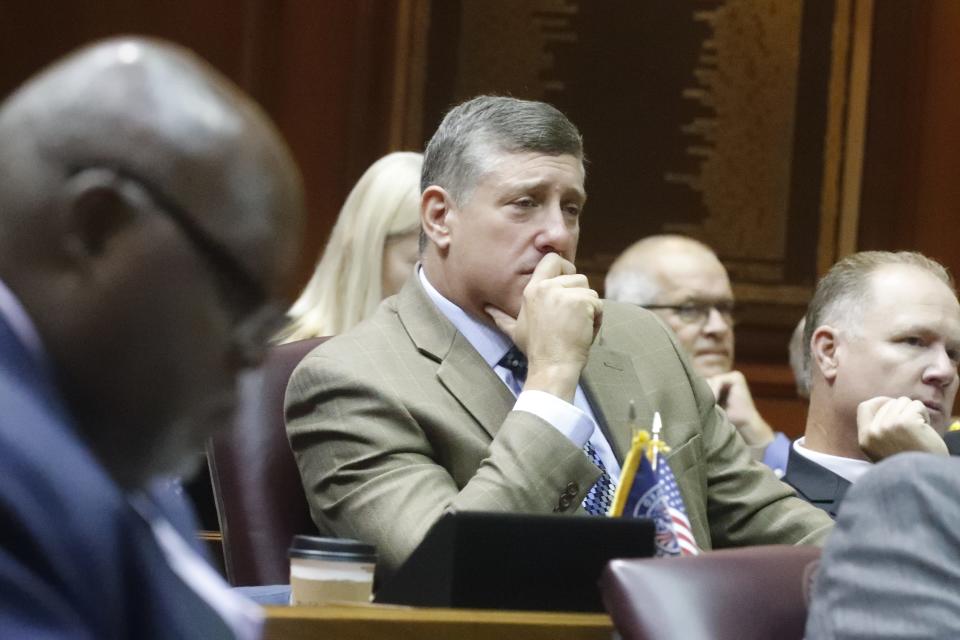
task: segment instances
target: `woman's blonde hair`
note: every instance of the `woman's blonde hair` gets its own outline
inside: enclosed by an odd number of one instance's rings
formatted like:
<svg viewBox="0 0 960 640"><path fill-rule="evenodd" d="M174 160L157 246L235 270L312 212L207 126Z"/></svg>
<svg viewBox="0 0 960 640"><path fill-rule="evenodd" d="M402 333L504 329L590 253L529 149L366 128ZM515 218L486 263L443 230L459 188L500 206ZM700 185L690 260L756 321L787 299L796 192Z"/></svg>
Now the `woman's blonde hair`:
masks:
<svg viewBox="0 0 960 640"><path fill-rule="evenodd" d="M312 277L288 313L289 323L277 336L277 341L286 342L313 337L339 334L351 328L372 313L382 298L382 270L384 245L389 238L414 232L419 229L419 184L422 165L422 154L409 152L395 152L382 157L365 172L347 197Z"/></svg>

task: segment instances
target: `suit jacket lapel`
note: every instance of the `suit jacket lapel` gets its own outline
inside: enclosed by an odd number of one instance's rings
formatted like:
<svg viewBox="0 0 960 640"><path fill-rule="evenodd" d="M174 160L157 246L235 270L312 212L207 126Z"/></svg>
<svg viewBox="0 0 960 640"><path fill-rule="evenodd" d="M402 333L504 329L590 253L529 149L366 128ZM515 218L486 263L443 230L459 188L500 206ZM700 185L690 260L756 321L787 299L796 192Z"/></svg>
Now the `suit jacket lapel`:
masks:
<svg viewBox="0 0 960 640"><path fill-rule="evenodd" d="M506 415L512 409L515 399L512 393L465 338L454 327L437 308L421 286L418 275L413 275L398 295L397 302L398 315L408 334L420 353L439 363L437 377L443 385L484 429L491 437L495 436Z"/></svg>
<svg viewBox="0 0 960 640"><path fill-rule="evenodd" d="M515 402L515 397L478 353L435 306L421 286L418 276L414 275L397 296L397 310L402 323L420 353L439 363L437 375L442 384L493 438ZM604 346L602 329L582 374L581 383L599 425L619 461L629 450L633 427L650 428L654 410L647 402L629 355ZM634 406L633 416L630 407L631 400Z"/></svg>
<svg viewBox="0 0 960 640"><path fill-rule="evenodd" d="M5 370L10 374L10 380L23 386L24 390L34 395L66 422L67 414L57 391L54 379L47 363L42 362L21 343L1 313L0 315L0 374Z"/></svg>
<svg viewBox="0 0 960 640"><path fill-rule="evenodd" d="M603 345L602 332L591 351L581 382L599 426L610 444L618 460L622 462L625 454L629 451L634 428L650 428L653 417L653 410L647 402L629 355L623 352L611 349ZM633 416L629 407L633 401Z"/></svg>
<svg viewBox="0 0 960 640"><path fill-rule="evenodd" d="M516 399L513 394L464 337L458 333L450 350L436 373L440 381L471 415L475 418L491 437L495 436L507 414L511 411Z"/></svg>
<svg viewBox="0 0 960 640"><path fill-rule="evenodd" d="M787 473L784 479L790 485L809 502L822 506L834 516L837 512L839 505L850 486L850 482L824 467L799 454L792 447L788 458Z"/></svg>

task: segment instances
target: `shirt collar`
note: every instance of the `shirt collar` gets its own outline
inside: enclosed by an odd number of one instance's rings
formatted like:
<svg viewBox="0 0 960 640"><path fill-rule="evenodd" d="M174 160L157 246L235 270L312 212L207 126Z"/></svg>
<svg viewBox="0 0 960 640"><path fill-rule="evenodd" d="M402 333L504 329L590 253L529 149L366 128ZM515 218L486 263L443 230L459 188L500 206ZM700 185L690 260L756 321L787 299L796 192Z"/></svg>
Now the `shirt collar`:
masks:
<svg viewBox="0 0 960 640"><path fill-rule="evenodd" d="M801 437L792 444L797 453L843 478L853 484L874 465L870 461L837 456L815 451L805 447L805 438Z"/></svg>
<svg viewBox="0 0 960 640"><path fill-rule="evenodd" d="M429 282L422 267L418 265L418 275L424 290L440 311L468 341L487 363L491 368L496 366L512 345L512 341L496 329L478 321L470 316L461 308L438 292Z"/></svg>
<svg viewBox="0 0 960 640"><path fill-rule="evenodd" d="M38 331L24 308L16 296L5 284L0 278L0 318L7 323L17 338L30 355L35 359L37 363L42 365L47 362L46 354Z"/></svg>

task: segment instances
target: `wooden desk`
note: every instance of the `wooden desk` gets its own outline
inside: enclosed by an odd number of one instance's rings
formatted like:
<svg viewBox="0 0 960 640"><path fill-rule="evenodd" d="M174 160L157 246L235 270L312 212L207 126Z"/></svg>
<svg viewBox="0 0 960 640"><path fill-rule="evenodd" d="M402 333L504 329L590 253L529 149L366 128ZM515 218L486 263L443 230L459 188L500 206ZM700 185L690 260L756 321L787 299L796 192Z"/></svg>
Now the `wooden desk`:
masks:
<svg viewBox="0 0 960 640"><path fill-rule="evenodd" d="M603 614L527 612L398 607L377 605L351 607L330 605L325 607L267 607L264 640L507 640L515 638L527 640L610 640L614 631L609 616Z"/></svg>

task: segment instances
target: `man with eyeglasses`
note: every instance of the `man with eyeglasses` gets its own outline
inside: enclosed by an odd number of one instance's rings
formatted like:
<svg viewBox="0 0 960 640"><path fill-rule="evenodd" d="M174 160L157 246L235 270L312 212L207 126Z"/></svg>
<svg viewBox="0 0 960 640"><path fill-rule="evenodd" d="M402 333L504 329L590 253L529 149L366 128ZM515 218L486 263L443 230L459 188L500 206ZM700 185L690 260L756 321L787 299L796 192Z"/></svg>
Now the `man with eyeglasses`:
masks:
<svg viewBox="0 0 960 640"><path fill-rule="evenodd" d="M303 212L299 173L283 141L259 108L217 72L187 51L156 41L128 38L101 42L67 57L28 81L0 105L0 469L0 638L255 638L263 620L258 608L230 590L197 550L190 514L164 490L165 479L192 473L207 438L231 422L239 371L257 365L282 313L277 302L294 269Z"/></svg>
<svg viewBox="0 0 960 640"><path fill-rule="evenodd" d="M696 372L703 376L756 459L761 460L780 478L786 470L790 441L784 434L774 431L758 412L745 377L733 368L734 352L734 297L727 272L713 251L705 245L693 239L677 235L658 235L645 238L633 244L618 257L609 270L605 284L605 298L639 305L654 311L671 329L691 361Z"/></svg>

